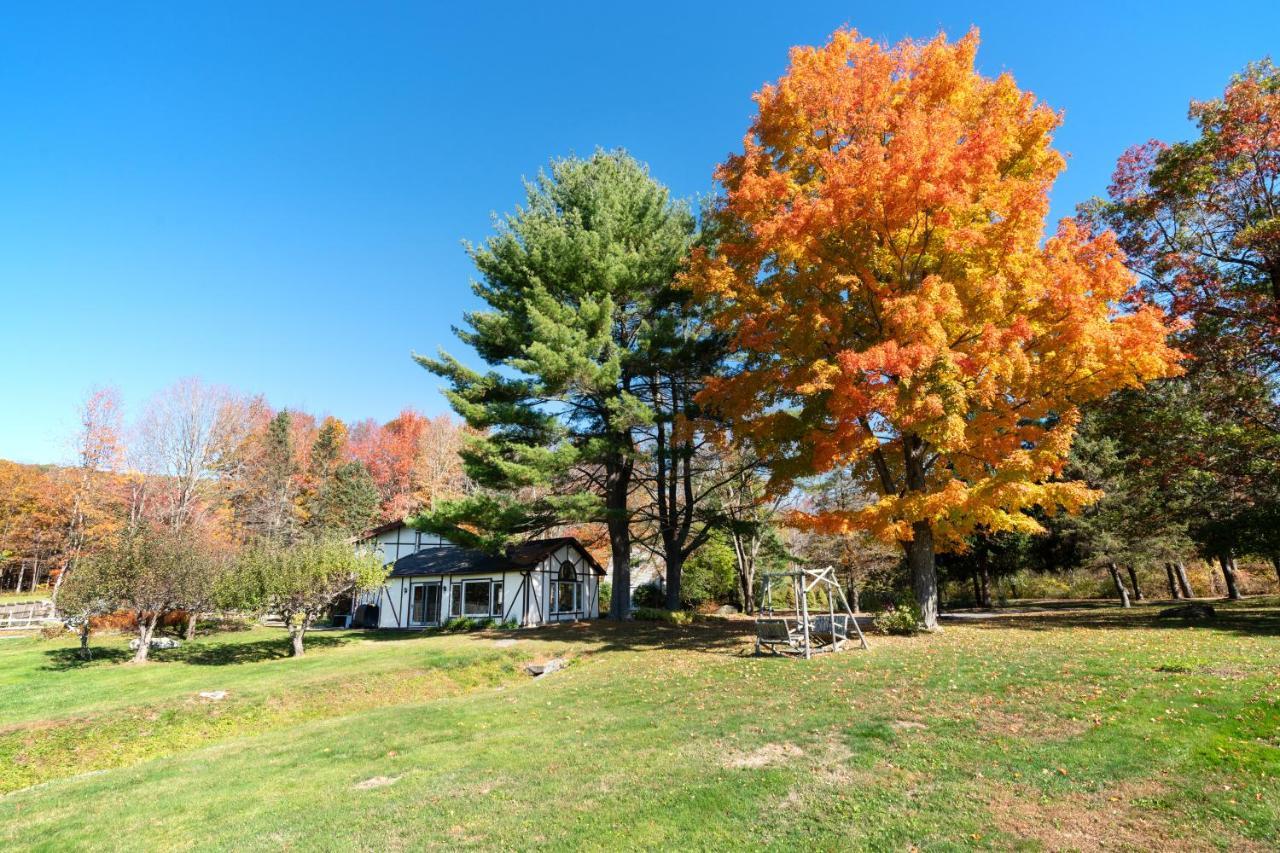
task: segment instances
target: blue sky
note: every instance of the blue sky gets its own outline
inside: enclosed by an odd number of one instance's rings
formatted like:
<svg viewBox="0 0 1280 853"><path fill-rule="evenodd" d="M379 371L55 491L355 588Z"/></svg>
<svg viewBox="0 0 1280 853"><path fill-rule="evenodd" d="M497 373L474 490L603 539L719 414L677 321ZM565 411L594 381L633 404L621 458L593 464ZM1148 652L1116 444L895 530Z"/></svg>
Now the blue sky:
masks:
<svg viewBox="0 0 1280 853"><path fill-rule="evenodd" d="M842 23L887 41L981 28L980 66L988 74L1005 70L1066 116L1057 144L1071 158L1053 196L1055 219L1105 188L1116 157L1132 142L1186 137L1188 99L1213 97L1244 63L1280 49L1280 3L729 3L719 6L686 2L673 4L470 3L435 11L428 3L5 4L0 73L0 457L35 462L65 461L77 403L94 384L117 385L131 408L180 376L195 375L286 405L350 419L388 419L406 405L434 414L446 409L435 379L410 361L409 352L455 346L449 329L473 303L461 240L485 238L494 214L520 201L520 181L556 155L625 146L683 197L709 193L713 166L741 145L754 91L783 72L790 45L819 43Z"/></svg>

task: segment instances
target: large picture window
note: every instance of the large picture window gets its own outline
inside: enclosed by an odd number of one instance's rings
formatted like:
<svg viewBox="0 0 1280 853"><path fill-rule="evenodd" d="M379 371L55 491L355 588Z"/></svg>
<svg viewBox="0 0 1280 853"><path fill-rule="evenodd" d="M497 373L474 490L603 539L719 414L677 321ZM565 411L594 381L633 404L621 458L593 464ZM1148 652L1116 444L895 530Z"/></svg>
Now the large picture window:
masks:
<svg viewBox="0 0 1280 853"><path fill-rule="evenodd" d="M574 565L568 561L564 561L561 565L552 592L552 607L554 613L575 613L581 611L582 584L578 579Z"/></svg>
<svg viewBox="0 0 1280 853"><path fill-rule="evenodd" d="M470 617L486 617L490 615L492 610L491 585L488 580L476 582L465 582L463 586L463 615Z"/></svg>

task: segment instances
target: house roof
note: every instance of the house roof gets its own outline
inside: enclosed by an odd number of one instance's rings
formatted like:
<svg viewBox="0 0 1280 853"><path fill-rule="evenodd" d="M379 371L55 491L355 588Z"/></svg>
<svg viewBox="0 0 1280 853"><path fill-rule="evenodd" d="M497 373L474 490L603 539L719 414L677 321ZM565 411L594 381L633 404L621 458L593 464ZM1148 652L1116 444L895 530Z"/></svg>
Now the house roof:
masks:
<svg viewBox="0 0 1280 853"><path fill-rule="evenodd" d="M426 548L394 561L390 577L457 574L490 574L505 571L524 571L535 567L562 546L570 546L579 552L598 575L605 575L605 570L574 537L557 537L528 542L512 546L503 555L495 555L481 550L447 546Z"/></svg>
<svg viewBox="0 0 1280 853"><path fill-rule="evenodd" d="M405 526L407 522L403 519L394 519L364 532L359 538L360 541L370 539L382 534Z"/></svg>

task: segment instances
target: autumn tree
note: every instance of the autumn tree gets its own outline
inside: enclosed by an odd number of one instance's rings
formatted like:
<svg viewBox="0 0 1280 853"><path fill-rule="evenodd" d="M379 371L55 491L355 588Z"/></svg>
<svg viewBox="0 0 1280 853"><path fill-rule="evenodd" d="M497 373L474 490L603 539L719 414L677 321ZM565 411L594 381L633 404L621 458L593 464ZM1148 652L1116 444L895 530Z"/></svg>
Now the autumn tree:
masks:
<svg viewBox="0 0 1280 853"><path fill-rule="evenodd" d="M1191 103L1189 115L1200 131L1197 139L1170 145L1155 139L1129 149L1119 160L1107 198L1086 205L1083 212L1093 220L1114 229L1133 269L1139 273L1143 297L1167 309L1184 326L1180 339L1200 359L1271 374L1280 364L1280 71L1269 60L1253 63L1231 81L1220 99Z"/></svg>
<svg viewBox="0 0 1280 853"><path fill-rule="evenodd" d="M653 419L638 390L646 375L653 308L666 297L693 237L694 219L636 160L621 152L599 152L587 159L554 160L549 170L527 185L526 205L500 221L495 235L469 252L482 279L472 287L487 308L466 314L467 327L457 333L492 369L480 372L443 353L438 358L418 357L420 364L449 381L448 400L478 435L463 450L466 472L479 489L471 497L439 503L423 522L431 528L451 531L462 525L462 536L492 545L569 521L602 521L608 525L613 573L611 614L618 618L629 610L633 476L636 464L636 430Z"/></svg>
<svg viewBox="0 0 1280 853"><path fill-rule="evenodd" d="M289 542L295 537L299 525L302 464L300 460L295 432L295 414L286 409L272 416L246 438L236 454L239 458L236 469L237 489L235 501L240 522L250 537Z"/></svg>
<svg viewBox="0 0 1280 853"><path fill-rule="evenodd" d="M124 454L123 423L119 392L113 388L99 388L91 391L81 407L79 428L75 440L76 467L74 474L70 516L65 528L65 541L61 550L63 560L51 594L56 601L60 588L88 546L109 536L119 525L105 504L100 473L116 469Z"/></svg>
<svg viewBox="0 0 1280 853"><path fill-rule="evenodd" d="M1201 550L1220 564L1230 596L1238 595L1234 575L1234 556L1250 550L1272 559L1280 576L1280 542L1274 521L1280 514L1275 484L1280 481L1280 233L1280 71L1268 60L1251 64L1231 80L1220 99L1191 103L1189 115L1200 133L1192 140L1170 144L1154 140L1132 147L1119 159L1107 197L1084 205L1081 212L1098 225L1113 228L1141 285L1136 297L1167 312L1176 325L1176 344L1192 355L1184 377L1167 382L1132 404L1116 426L1126 429L1138 466L1149 480L1156 474L1167 503L1180 509L1184 525Z"/></svg>
<svg viewBox="0 0 1280 853"><path fill-rule="evenodd" d="M823 48L794 48L788 73L756 95L757 112L743 147L715 173L724 190L714 214L719 246L697 256L687 278L741 353L740 370L710 385L705 393L774 459L774 487L845 464L863 470L880 499L859 511L812 513L807 524L827 534L861 529L902 544L924 622L931 628L937 619L936 549L959 549L973 530L1038 530L1031 507L1078 509L1095 497L1085 485L1059 478L1083 402L1176 370L1161 313L1150 308L1116 309L1134 284L1113 237L1067 218L1044 240L1050 188L1065 164L1050 139L1061 116L1018 87L1008 73L990 79L975 71L978 35L886 46L841 29Z"/></svg>

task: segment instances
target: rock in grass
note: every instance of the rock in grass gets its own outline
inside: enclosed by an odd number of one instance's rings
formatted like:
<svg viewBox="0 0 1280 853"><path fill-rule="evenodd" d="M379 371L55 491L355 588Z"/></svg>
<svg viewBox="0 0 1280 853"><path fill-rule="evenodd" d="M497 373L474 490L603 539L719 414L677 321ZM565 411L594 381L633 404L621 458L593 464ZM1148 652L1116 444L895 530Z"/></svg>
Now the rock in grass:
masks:
<svg viewBox="0 0 1280 853"><path fill-rule="evenodd" d="M214 691L202 691L197 695L201 698L215 701L219 701L223 699L227 696L227 691L223 690L218 690Z"/></svg>
<svg viewBox="0 0 1280 853"><path fill-rule="evenodd" d="M541 677L562 669L566 663L565 659L557 657L545 662L535 662L526 664L525 668L528 673L535 677Z"/></svg>
<svg viewBox="0 0 1280 853"><path fill-rule="evenodd" d="M1201 603L1195 603L1186 605L1171 607L1162 610L1157 614L1159 618L1177 618L1195 620L1208 620L1216 617L1216 612L1213 606Z"/></svg>
<svg viewBox="0 0 1280 853"><path fill-rule="evenodd" d="M178 647L182 644L176 639L168 637L155 637L150 640L149 645L151 649L170 649ZM135 638L129 642L129 649L136 651L141 642Z"/></svg>

